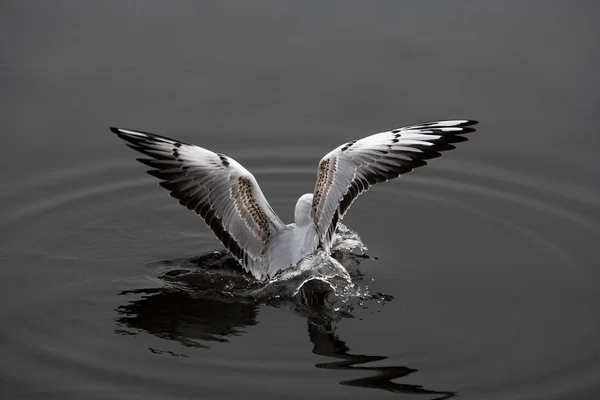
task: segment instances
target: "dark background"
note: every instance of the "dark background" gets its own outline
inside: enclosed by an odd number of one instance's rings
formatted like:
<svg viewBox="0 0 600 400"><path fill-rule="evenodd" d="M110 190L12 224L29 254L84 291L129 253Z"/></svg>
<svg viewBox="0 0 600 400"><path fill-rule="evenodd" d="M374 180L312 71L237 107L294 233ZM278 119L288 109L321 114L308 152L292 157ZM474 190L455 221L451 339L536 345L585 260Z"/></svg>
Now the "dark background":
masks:
<svg viewBox="0 0 600 400"><path fill-rule="evenodd" d="M0 386L6 399L161 399L350 397L391 398L402 390L420 399L445 397L500 399L591 399L600 389L599 302L600 139L596 118L600 97L598 48L600 5L591 1L455 1L451 2L281 1L25 1L0 2L0 186L0 258L3 278L0 282ZM119 293L161 286L159 260L189 256L220 247L203 223L175 204L133 160L135 155L107 130L110 125L159 133L230 155L252 171L281 219L291 223L296 198L313 188L317 162L327 151L351 139L424 120L467 118L482 121L468 143L408 176L374 189L355 203L345 222L359 233L376 259L363 262L363 286L395 297L383 306L372 302L324 333L285 307L161 298ZM388 359L361 364L375 370L331 367L341 355L378 355ZM395 367L396 378L384 380L384 385L342 383L382 373L381 366Z"/></svg>

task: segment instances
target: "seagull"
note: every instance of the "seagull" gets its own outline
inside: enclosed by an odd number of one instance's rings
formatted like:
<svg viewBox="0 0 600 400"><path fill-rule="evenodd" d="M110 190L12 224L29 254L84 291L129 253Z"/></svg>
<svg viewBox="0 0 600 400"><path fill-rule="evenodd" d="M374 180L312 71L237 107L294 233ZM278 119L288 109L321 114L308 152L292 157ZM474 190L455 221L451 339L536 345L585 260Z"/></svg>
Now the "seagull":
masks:
<svg viewBox="0 0 600 400"><path fill-rule="evenodd" d="M374 185L397 177L427 164L425 160L440 156L440 152L455 149L454 144L468 140L462 135L476 131L473 127L478 122L473 120L446 120L416 124L371 135L359 140L352 140L331 151L320 160L314 192L301 195L296 204L293 223L286 225L276 214L263 194L254 176L239 163L229 156L159 135L133 130L111 127L111 131L127 142L128 146L147 156L137 160L152 168L148 173L160 180L160 184L181 204L201 217L219 240L244 269L258 280L271 279L278 271L293 267L305 257L319 250L329 253L335 237L336 226L343 218L356 198Z"/></svg>

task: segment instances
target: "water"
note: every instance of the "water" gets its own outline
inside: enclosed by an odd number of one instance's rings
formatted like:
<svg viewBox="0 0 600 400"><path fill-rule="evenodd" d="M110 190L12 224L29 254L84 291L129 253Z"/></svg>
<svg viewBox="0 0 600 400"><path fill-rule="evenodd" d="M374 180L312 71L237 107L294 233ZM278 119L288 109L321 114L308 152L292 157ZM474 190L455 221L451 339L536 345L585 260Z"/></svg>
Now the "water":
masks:
<svg viewBox="0 0 600 400"><path fill-rule="evenodd" d="M379 3L215 2L46 2L18 1L0 5L0 129L3 145L0 173L0 256L3 278L0 284L0 386L6 399L127 399L328 398L591 399L600 389L599 303L600 171L596 114L599 101L598 6L592 2L534 2L492 5L474 1L428 4ZM161 133L233 156L255 174L272 206L285 222L291 222L296 197L313 189L318 159L338 144L376 132L421 121L468 117L482 121L470 141L412 174L375 188L356 201L343 223L357 232L370 250L351 272L360 295L342 301L317 282L304 287L295 299L239 297L212 292L204 274L194 289L176 275L220 247L203 223L170 199L107 127L116 126ZM217 274L215 288L232 282Z"/></svg>

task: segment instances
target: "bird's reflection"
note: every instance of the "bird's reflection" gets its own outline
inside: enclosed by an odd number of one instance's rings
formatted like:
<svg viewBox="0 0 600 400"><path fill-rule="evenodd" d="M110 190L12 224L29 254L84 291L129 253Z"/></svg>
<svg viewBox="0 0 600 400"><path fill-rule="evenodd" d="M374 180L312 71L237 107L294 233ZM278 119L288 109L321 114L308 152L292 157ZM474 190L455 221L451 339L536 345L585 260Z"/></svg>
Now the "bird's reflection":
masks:
<svg viewBox="0 0 600 400"><path fill-rule="evenodd" d="M340 381L342 385L386 390L390 392L402 394L417 394L440 395L434 399L447 399L455 396L455 392L430 390L421 386L394 382L395 379L403 378L417 371L417 369L410 368L403 366L365 366L361 364L386 360L386 356L352 354L344 341L340 340L335 332L334 327L329 324L325 326L314 324L309 320L308 325L309 336L313 346L313 353L340 360L324 363L315 364L317 368L336 370L357 371L366 371L371 374L366 377Z"/></svg>
<svg viewBox="0 0 600 400"><path fill-rule="evenodd" d="M281 298L256 300L252 298L217 296L216 292L182 290L175 286L122 292L123 295L138 297L117 309L117 334L136 334L141 331L163 338L176 341L187 347L207 348L216 342L225 343L244 333L257 323L257 316L261 307L270 306L287 308L306 319L313 353L330 358L335 361L316 364L316 368L352 371L365 371L366 377L340 381L344 385L385 390L395 393L432 395L436 399L445 399L455 396L454 392L425 389L421 386L394 382L418 371L404 366L368 366L368 363L385 360L386 356L352 354L344 341L340 339L336 330L336 323L343 318L351 316L352 306L341 307L334 301L329 287L321 281L315 281L302 287L294 298L288 299ZM195 283L215 286L220 281L213 276L206 283L197 277ZM162 350L149 349L156 353L167 353L178 356L187 356Z"/></svg>
<svg viewBox="0 0 600 400"><path fill-rule="evenodd" d="M259 305L242 302L226 302L222 300L206 298L195 298L182 291L167 289L146 289L125 292L120 294L138 294L142 297L118 308L119 315L117 321L121 326L136 330L142 330L158 337L177 341L186 346L191 347L208 348L210 342L227 342L229 337L245 334L245 328L256 324ZM119 329L117 333L127 333Z"/></svg>

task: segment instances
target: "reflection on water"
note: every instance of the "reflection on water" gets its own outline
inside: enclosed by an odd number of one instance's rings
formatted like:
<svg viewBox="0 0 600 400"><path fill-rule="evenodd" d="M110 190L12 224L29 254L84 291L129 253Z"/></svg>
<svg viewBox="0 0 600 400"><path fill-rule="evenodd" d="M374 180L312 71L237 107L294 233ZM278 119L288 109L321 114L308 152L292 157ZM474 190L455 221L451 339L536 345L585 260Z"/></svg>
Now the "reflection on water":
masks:
<svg viewBox="0 0 600 400"><path fill-rule="evenodd" d="M256 288L261 284L243 274L228 255L222 252L215 252L184 260L161 261L162 265L171 269L159 275L168 283L166 287L125 291L121 295L137 295L141 297L117 308L117 334L135 335L142 331L163 339L174 340L187 347L208 349L214 342L225 343L242 334L256 324L260 307L264 305L289 309L307 321L309 339L313 345L312 353L336 360L314 365L320 369L369 372L367 377L340 381L342 385L388 390L394 393L440 395L435 399L445 399L455 396L454 392L425 389L421 386L394 382L418 371L405 366L365 366L364 364L385 360L386 356L354 354L336 332L336 324L344 318L352 318L354 308L352 300L358 300L364 307L364 302L375 301L379 303L390 301L393 297L380 294L357 293L353 299L342 299L334 293L334 288L324 280L316 279L303 282L294 296L248 296L230 295L244 289L244 293L265 293ZM349 269L354 281L360 281L363 276L357 268L366 255L339 250L333 255ZM152 353L186 357L187 355L152 348L148 348ZM192 272L192 265L196 265L196 271Z"/></svg>
<svg viewBox="0 0 600 400"><path fill-rule="evenodd" d="M334 254L358 285L351 300L329 295L333 287L314 279L291 299L276 297L282 288L296 290L305 279L298 273L296 281L279 278L267 287L241 272L236 263L219 251L196 257L158 261L144 267L159 285L140 284L140 259L167 254L182 254L199 245L202 250L213 245L212 237L199 235L197 221L178 216L180 211L165 200L164 210L153 187L140 191L147 182L118 170L103 181L104 170L83 167L64 181L49 179L41 192L37 180L22 183L18 193L3 196L2 224L12 234L3 238L5 264L23 266L5 269L9 301L4 302L3 314L16 313L2 329L6 370L12 374L16 363L23 366L12 394L27 391L29 375L48 376L40 387L60 386L65 392L76 379L52 376L49 372L81 374L114 387L115 364L106 355L107 350L122 358L119 365L125 377L131 369L140 373L139 387L155 384L156 398L176 398L161 392L171 376L179 376L195 394L197 385L214 387L216 398L229 398L219 391L238 370L225 374L206 367L203 381L196 380L197 371L205 367L201 356L182 363L177 357L194 357L198 349L216 346L226 353L241 343L235 337L261 329L252 325L271 323L266 306L286 308L307 322L310 343L293 350L301 354L309 351L330 358L310 367L311 377L341 385L383 389L368 394L386 396L388 392L420 394L420 398L449 398L459 391L461 398L483 398L475 392L487 394L523 386L528 398L542 398L548 386L539 383L542 378L566 392L584 379L593 383L597 369L596 311L597 275L595 264L598 209L586 198L578 202L580 191L568 191L570 197L560 196L559 189L516 175L504 180L475 163L470 168L481 176L461 170L436 172L433 177L415 175L401 185L385 185L378 189L384 195L360 224L380 246L381 261L374 276L385 291L402 297L407 309L394 302L380 317L368 321L370 330L387 334L363 337L375 350L375 355L355 354L348 348L362 345L358 337L346 345L339 321L363 314L362 301L370 312L379 310L377 301L387 302L391 297L369 293L358 265L367 256L340 251ZM407 357L405 365L379 366L387 355L396 354L399 343L422 355L424 374L415 373L416 360ZM303 387L302 379L292 379L294 383L271 382L267 376L249 380L252 385L275 384L273 399ZM119 305L116 332L123 335L143 335L135 342L149 344L130 348L128 340L114 340L114 315L106 322L104 311ZM305 328L280 326L266 333L266 342L281 335L304 338ZM391 240L379 222L397 213L403 231ZM182 351L151 344L158 337L186 346ZM275 188L284 186L289 174L286 169L268 180ZM268 346L241 350L233 358L272 351ZM341 244L356 248L361 239L347 235ZM485 380L471 380L483 367L488 371ZM116 297L114 282L122 289L138 289ZM428 362L442 362L447 368L431 369ZM100 370L91 367L98 360L107 360ZM73 346L73 329L82 341ZM39 361L48 351L52 349L45 365ZM21 285L30 289L20 294L14 290ZM99 326L110 326L107 339ZM170 355L175 357L154 357L146 352ZM82 322L73 328L73 314ZM163 368L170 361L177 372ZM232 363L227 353L219 362ZM59 392L51 398L64 399L64 392ZM11 208L6 199L21 203ZM464 358L476 353L477 362ZM238 387L246 393L248 381ZM288 369L302 368L289 362ZM90 343L103 343L96 350ZM277 368L268 362L263 368ZM231 341L235 346L220 346Z"/></svg>
<svg viewBox="0 0 600 400"><path fill-rule="evenodd" d="M228 342L227 337L243 334L245 327L255 325L258 312L258 305L247 302L229 302L207 298L195 298L188 293L183 291L168 289L143 289L120 293L124 295L136 294L142 295L141 299L130 302L118 308L119 316L117 320L120 325L136 330L141 330L164 339L174 340L186 346L191 347L208 348L207 342ZM117 333L123 334L132 333L118 328Z"/></svg>
<svg viewBox="0 0 600 400"><path fill-rule="evenodd" d="M359 365L384 360L388 357L370 355L352 354L346 343L339 338L335 331L335 325L330 321L324 325L314 323L309 318L308 323L309 337L314 346L312 351L316 354L341 360L316 364L317 368L336 370L357 371L367 371L373 375L362 378L341 381L339 384L358 387L382 389L395 393L414 394L437 394L442 396L434 399L446 399L455 396L456 392L428 390L421 386L394 382L394 380L407 376L419 370L403 366L365 366Z"/></svg>
<svg viewBox="0 0 600 400"><path fill-rule="evenodd" d="M0 26L5 38L0 66L0 123L3 141L0 202L0 259L3 265L0 289L0 397L7 399L182 399L297 398L307 391L317 398L392 398L387 390L354 389L346 384L417 392L416 382L433 391L457 391L461 399L596 399L600 390L599 292L600 172L597 112L600 57L593 38L600 36L599 2L458 2L344 2L344 7L312 6L307 2L146 2L105 2L47 2L17 1L0 3ZM361 314L379 310L377 300L354 299L332 306L316 280L298 293L296 301L232 297L226 293L255 289L238 274L233 280L221 273L194 274L194 262L179 260L150 266L153 283L146 282L142 260L182 256L209 251L216 242L204 224L178 207L139 167L106 128L113 124L161 131L234 157L253 172L277 213L291 218L298 195L313 189L318 159L341 143L400 124L456 116L477 118L484 122L480 133L460 151L398 181L379 186L354 205L349 216L381 257L371 274L379 289L402 298L386 304L377 318L359 321ZM409 395L427 400L452 394ZM118 296L120 290L145 289ZM152 355L158 352L192 359ZM361 274L350 271L356 284Z"/></svg>

